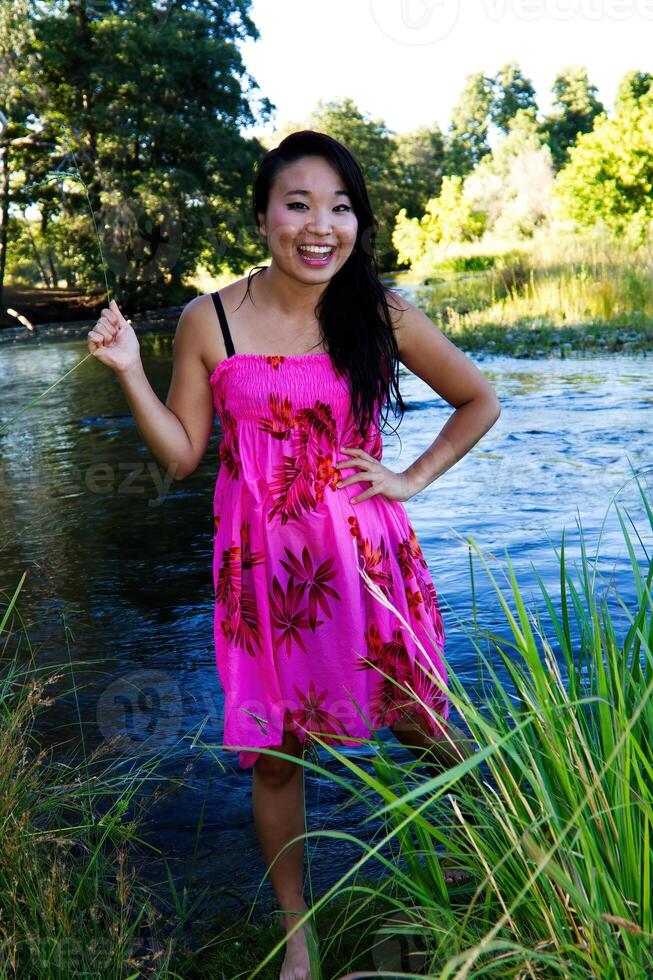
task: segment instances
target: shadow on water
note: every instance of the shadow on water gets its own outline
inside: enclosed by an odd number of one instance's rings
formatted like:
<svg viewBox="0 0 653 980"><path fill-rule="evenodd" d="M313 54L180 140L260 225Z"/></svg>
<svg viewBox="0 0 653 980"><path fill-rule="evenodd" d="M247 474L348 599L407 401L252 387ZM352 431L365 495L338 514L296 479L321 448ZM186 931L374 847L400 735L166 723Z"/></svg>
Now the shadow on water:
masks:
<svg viewBox="0 0 653 980"><path fill-rule="evenodd" d="M166 854L177 883L185 884L194 857L194 888L225 889L235 900L253 898L264 872L251 815L251 770L240 771L232 753L201 753L190 741L201 727L203 741L217 746L222 738L222 693L214 662L212 623L212 501L219 437L217 423L201 466L184 482L171 481L141 440L115 377L92 358L1 435L0 532L4 589L10 589L27 570L21 607L40 665L74 661L87 750L122 730L130 736L132 755L171 752L158 771L161 779L184 776L177 788L149 807L145 836ZM553 594L558 594L556 549L565 526L570 556L575 554L577 514L590 547L595 548L609 499L631 476L629 461L640 473L650 458L651 369L647 359L614 357L579 362L488 357L480 364L503 404L500 420L457 466L406 504L438 591L447 633L446 658L467 688L483 696L475 657L464 628L473 618L466 537L471 534L499 572L506 547L527 600L539 597L531 562ZM87 350L79 339L3 346L0 391L0 422L76 363ZM408 409L397 435L385 433L383 463L393 469L403 469L429 445L453 410L420 379L402 369L401 386ZM308 828L356 832L363 816L360 803L345 806L336 783L311 777L306 786ZM75 695L62 692L39 722L39 738L64 750L80 741ZM310 841L312 888L319 894L345 871L358 852L328 851L328 842ZM618 576L630 566L617 520L611 517L602 533L602 572ZM477 575L474 595L486 629L501 629L502 615L492 583ZM165 402L171 373L170 356L146 358L145 369L157 395ZM169 891L163 863L153 860L146 867L152 884ZM398 757L411 758L386 729L378 733ZM627 506L638 498L630 483L618 499ZM195 836L201 811L205 822L198 842ZM509 689L511 683L497 663L497 673ZM268 882L260 898L272 899ZM346 750L364 759L365 749Z"/></svg>

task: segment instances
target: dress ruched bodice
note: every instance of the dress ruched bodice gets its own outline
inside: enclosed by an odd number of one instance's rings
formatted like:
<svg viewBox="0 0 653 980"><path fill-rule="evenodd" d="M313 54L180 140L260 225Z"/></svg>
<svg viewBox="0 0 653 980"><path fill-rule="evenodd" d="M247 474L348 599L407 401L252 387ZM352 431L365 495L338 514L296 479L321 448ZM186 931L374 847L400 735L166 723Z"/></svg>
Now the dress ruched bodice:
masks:
<svg viewBox="0 0 653 980"><path fill-rule="evenodd" d="M383 449L377 413L366 434L354 424L347 380L337 374L328 353L287 356L233 353L218 364L209 379L222 432L214 497L214 629L216 664L225 695L224 747L237 750L241 768L254 765L259 747L280 745L287 727L303 742L315 733L326 742L356 746L375 729L395 723L407 708L423 716L434 733L439 728L438 717L449 718L443 646L445 634L436 591L404 504L377 494L354 504L350 501L370 486L361 480L339 488L337 482L358 472L341 448L357 446L380 461ZM372 593L375 589L397 609L401 619ZM411 697L391 679L416 693ZM334 464L347 460L338 471Z"/></svg>

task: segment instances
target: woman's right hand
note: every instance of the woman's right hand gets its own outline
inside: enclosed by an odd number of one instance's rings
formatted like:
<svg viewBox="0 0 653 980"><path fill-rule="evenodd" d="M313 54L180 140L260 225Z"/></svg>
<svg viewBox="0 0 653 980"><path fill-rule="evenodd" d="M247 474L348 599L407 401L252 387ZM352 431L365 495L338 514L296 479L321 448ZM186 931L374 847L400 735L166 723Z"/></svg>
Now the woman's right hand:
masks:
<svg viewBox="0 0 653 980"><path fill-rule="evenodd" d="M111 300L109 307L102 310L101 315L95 326L88 334L88 349L99 360L119 374L140 363L140 347L134 330L130 322L123 317L115 300Z"/></svg>

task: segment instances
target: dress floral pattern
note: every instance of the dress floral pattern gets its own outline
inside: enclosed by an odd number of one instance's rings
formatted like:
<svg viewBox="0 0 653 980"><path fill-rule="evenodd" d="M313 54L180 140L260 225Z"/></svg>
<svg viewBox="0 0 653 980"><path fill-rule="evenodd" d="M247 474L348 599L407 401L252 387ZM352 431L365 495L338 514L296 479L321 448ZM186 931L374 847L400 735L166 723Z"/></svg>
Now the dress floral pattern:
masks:
<svg viewBox="0 0 653 980"><path fill-rule="evenodd" d="M290 728L303 743L315 733L328 744L357 745L377 729L395 723L407 708L425 718L431 731L438 731L437 716L450 717L444 651L445 633L435 587L404 505L378 494L353 505L350 500L370 485L362 480L338 489L337 482L358 472L354 466L335 468L336 461L346 459L341 446L358 446L381 460L383 440L375 424L363 435L353 423L348 383L337 374L327 353L287 356L234 354L219 363L210 379L222 433L213 509L214 640L217 670L225 694L224 747L237 752L240 768L252 767L259 755L256 748L281 745L284 730ZM362 569L415 632L423 651L394 612L370 592L358 568ZM413 690L430 710L423 709Z"/></svg>

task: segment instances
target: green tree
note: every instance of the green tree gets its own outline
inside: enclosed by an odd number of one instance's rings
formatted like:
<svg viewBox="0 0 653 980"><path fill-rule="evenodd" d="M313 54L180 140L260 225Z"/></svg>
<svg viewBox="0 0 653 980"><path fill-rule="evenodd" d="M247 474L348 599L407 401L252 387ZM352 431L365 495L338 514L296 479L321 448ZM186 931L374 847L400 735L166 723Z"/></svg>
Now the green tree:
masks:
<svg viewBox="0 0 653 980"><path fill-rule="evenodd" d="M493 87L490 113L492 122L502 133L508 133L510 122L519 110L532 110L537 113L537 107L535 90L531 80L525 77L516 61L510 61L500 68L493 80Z"/></svg>
<svg viewBox="0 0 653 980"><path fill-rule="evenodd" d="M653 85L653 74L646 71L633 70L626 73L622 78L619 84L615 100L615 111L618 112L628 103L639 101L641 98L650 93Z"/></svg>
<svg viewBox="0 0 653 980"><path fill-rule="evenodd" d="M401 263L410 263L412 269L416 271L428 268L437 259L437 246L473 240L479 237L483 232L485 224L483 215L476 211L464 192L464 179L458 175L447 175L443 177L441 194L428 202L424 215L420 218L409 218L403 208L398 215L393 238Z"/></svg>
<svg viewBox="0 0 653 980"><path fill-rule="evenodd" d="M326 102L320 100L315 110L310 114L307 125L312 128L325 133L342 142L355 156L363 171L371 203L379 224L377 238L377 256L380 268L385 270L396 267L397 255L391 240L396 216L403 203L402 172L398 162L393 134L382 120L370 118L368 114L362 112L350 97Z"/></svg>
<svg viewBox="0 0 653 980"><path fill-rule="evenodd" d="M398 134L395 138L398 160L401 168L402 204L409 216L419 216L423 214L429 199L438 195L441 188L446 156L445 139L439 126L435 124L430 127L423 126L409 133Z"/></svg>
<svg viewBox="0 0 653 980"><path fill-rule="evenodd" d="M603 223L620 236L628 231L637 237L643 237L653 217L653 95L649 94L634 102L626 103L615 118L599 117L592 132L580 136L575 146L571 148L568 163L556 177L555 194L560 206L562 216L571 220L582 228Z"/></svg>
<svg viewBox="0 0 653 980"><path fill-rule="evenodd" d="M597 95L597 88L589 82L587 68L579 66L568 66L557 74L552 87L553 107L544 124L555 168L558 171L567 161L570 147L575 143L579 134L590 132L598 115L605 110Z"/></svg>
<svg viewBox="0 0 653 980"><path fill-rule="evenodd" d="M56 244L59 270L76 285L103 284L89 201L101 232L110 283L122 299L135 307L183 295L183 279L201 263L216 274L226 265L239 270L262 253L249 216L249 186L255 162L264 150L256 140L242 139L239 128L258 122L251 103L258 84L246 73L236 41L260 36L248 13L251 0L201 0L163 8L153 0L68 0L41 0L30 5L33 40L26 53L25 85L34 118L50 143L41 153L27 152L21 160L24 179L23 203L39 206L43 241ZM74 175L42 184L44 172L54 170ZM258 114L264 119L273 108L267 99L259 99ZM78 169L84 184L73 178Z"/></svg>
<svg viewBox="0 0 653 980"><path fill-rule="evenodd" d="M482 157L490 151L488 132L493 94L493 82L480 71L468 76L459 100L453 111L448 133L448 144L446 173L463 176L472 171Z"/></svg>
<svg viewBox="0 0 653 980"><path fill-rule="evenodd" d="M17 156L21 151L21 147L37 145L42 137L36 132L27 130L29 107L24 97L24 52L30 36L29 9L29 0L0 0L0 77L2 81L0 92L0 311L3 307L3 291L7 266L10 219L10 204L15 183L12 173L15 169Z"/></svg>

